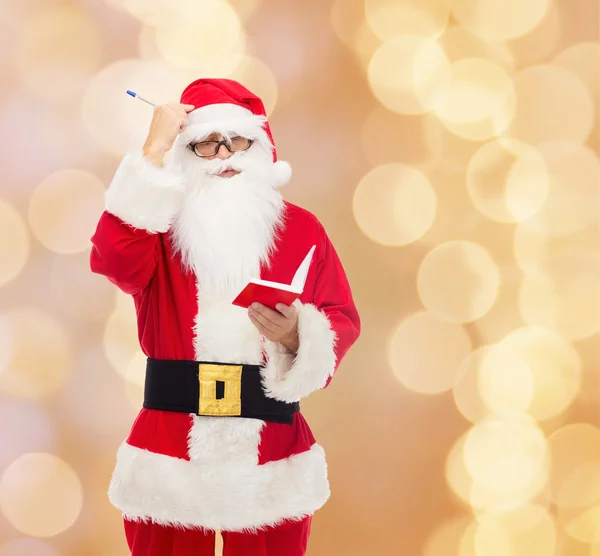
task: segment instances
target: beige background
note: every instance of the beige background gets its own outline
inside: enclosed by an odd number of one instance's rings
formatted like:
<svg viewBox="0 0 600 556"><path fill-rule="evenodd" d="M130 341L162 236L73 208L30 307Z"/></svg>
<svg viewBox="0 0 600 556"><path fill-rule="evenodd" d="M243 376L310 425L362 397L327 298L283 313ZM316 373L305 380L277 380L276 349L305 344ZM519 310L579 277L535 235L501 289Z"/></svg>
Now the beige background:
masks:
<svg viewBox="0 0 600 556"><path fill-rule="evenodd" d="M233 76L265 98L280 157L293 165L294 176L283 195L317 214L325 225L345 265L363 321L363 332L330 388L305 400L303 410L329 457L332 499L316 516L309 551L312 556L600 556L600 430L598 426L600 319L599 6L597 0L230 0L29 0L0 2L0 456L0 556L125 556L120 516L105 498L115 452L140 407L143 360L136 340L131 302L103 279L88 272L89 240L102 207L102 196L123 154L143 142L152 108L124 94L128 87L158 103L175 101L186 84L199 76Z"/></svg>

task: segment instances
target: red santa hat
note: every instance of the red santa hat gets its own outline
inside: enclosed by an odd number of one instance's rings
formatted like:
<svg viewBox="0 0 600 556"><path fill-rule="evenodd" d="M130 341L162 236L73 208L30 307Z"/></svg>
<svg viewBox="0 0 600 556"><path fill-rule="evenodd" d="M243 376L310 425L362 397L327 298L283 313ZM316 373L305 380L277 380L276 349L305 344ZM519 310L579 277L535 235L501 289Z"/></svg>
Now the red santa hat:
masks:
<svg viewBox="0 0 600 556"><path fill-rule="evenodd" d="M226 136L239 135L252 139L263 147L272 150L273 164L272 173L275 187L285 185L291 179L291 166L286 162L278 161L275 146L263 103L259 97L255 95L239 83L228 79L203 78L192 82L181 94L181 103L196 106L188 115L189 126L182 135L182 139L185 143L203 139L212 133L218 132Z"/></svg>

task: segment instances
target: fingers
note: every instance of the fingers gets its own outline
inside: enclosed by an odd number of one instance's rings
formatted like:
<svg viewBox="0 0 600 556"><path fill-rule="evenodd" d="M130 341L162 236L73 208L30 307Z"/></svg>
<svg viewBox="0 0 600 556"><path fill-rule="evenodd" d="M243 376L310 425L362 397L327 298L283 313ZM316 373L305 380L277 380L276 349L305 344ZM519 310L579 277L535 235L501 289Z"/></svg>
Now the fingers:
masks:
<svg viewBox="0 0 600 556"><path fill-rule="evenodd" d="M292 305L288 306L282 303L280 303L276 305L276 309L288 319L292 319L296 317L297 311L296 307Z"/></svg>
<svg viewBox="0 0 600 556"><path fill-rule="evenodd" d="M184 108L186 112L190 112L194 110L195 109L195 105L185 104L180 105Z"/></svg>
<svg viewBox="0 0 600 556"><path fill-rule="evenodd" d="M255 310L250 310L248 314L250 319L255 325L263 335L269 335L274 332L278 329L278 325L276 325L259 312Z"/></svg>
<svg viewBox="0 0 600 556"><path fill-rule="evenodd" d="M276 311L274 311L267 307L259 303L251 304L250 310L257 313L277 327L284 326L286 325L286 317Z"/></svg>

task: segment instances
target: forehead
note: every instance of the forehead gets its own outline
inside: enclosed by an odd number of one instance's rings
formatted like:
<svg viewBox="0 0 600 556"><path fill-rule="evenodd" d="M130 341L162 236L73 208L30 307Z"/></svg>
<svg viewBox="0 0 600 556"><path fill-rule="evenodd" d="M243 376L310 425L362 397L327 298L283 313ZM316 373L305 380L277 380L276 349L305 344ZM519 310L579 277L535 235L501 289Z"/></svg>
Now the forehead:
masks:
<svg viewBox="0 0 600 556"><path fill-rule="evenodd" d="M221 140L223 137L224 136L220 133L216 132L212 132L203 139L203 141L208 141Z"/></svg>

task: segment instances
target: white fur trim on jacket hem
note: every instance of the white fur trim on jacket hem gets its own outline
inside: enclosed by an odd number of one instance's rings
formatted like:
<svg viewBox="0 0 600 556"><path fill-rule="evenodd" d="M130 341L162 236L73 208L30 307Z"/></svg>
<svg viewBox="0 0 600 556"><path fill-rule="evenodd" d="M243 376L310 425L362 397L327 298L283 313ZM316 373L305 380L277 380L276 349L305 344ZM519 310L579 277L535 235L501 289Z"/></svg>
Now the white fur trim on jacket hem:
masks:
<svg viewBox="0 0 600 556"><path fill-rule="evenodd" d="M179 209L182 201L185 187L185 181L183 176L168 168L160 168L145 159L141 150L130 153L126 156L119 167L105 196L106 210L136 228L146 230L151 233L164 233L168 230L175 215Z"/></svg>
<svg viewBox="0 0 600 556"><path fill-rule="evenodd" d="M298 321L299 349L297 355L289 354L280 344L266 340L264 345L266 357L266 364L262 370L262 382L267 396L285 402L295 402L315 391L324 387L328 379L335 371L336 358L334 349L335 345L335 334L326 315L311 304L304 304L296 303L298 310Z"/></svg>
<svg viewBox="0 0 600 556"><path fill-rule="evenodd" d="M297 520L312 514L326 503L330 493L324 449L316 443L308 451L262 465L220 462L214 465L204 465L148 451L123 443L117 453L117 463L109 490L109 498L112 504L122 511L126 519L148 521L163 525L191 528L197 527L230 531L253 531L288 520Z"/></svg>

